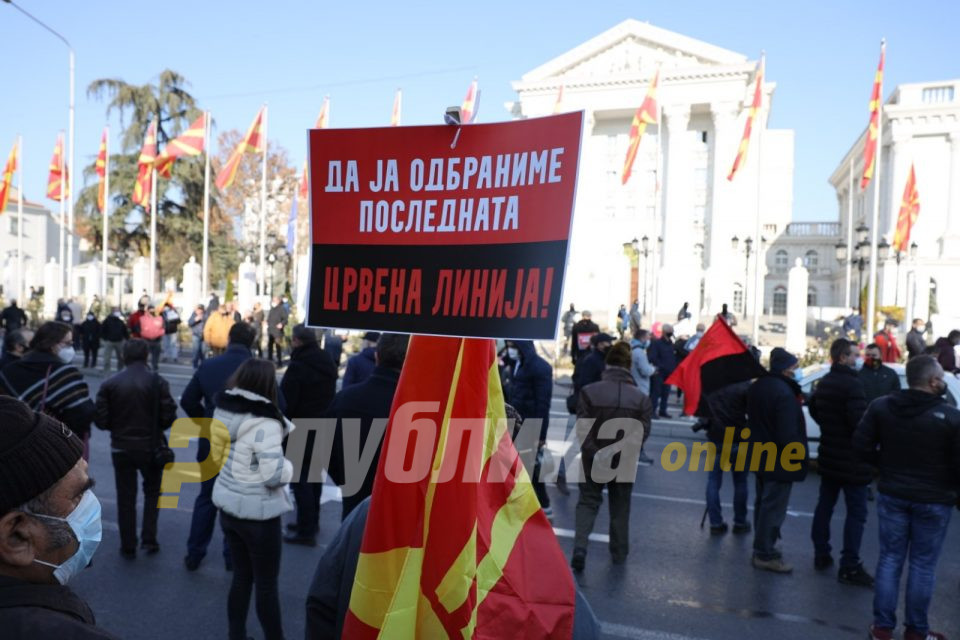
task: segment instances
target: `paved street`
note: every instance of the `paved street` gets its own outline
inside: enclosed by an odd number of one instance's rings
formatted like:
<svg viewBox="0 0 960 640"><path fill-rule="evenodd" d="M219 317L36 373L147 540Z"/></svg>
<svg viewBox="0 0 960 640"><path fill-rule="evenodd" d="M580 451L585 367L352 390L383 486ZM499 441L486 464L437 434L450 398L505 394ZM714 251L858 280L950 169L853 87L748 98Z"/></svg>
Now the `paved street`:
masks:
<svg viewBox="0 0 960 640"><path fill-rule="evenodd" d="M660 451L673 438L691 438L688 421L657 421L647 450L659 464L640 468L634 487L631 520L631 552L626 566L612 566L604 543L607 523L604 506L579 584L601 622L607 637L640 640L762 639L863 638L871 615L872 591L837 584L834 572L819 574L814 571L809 531L818 488L816 475L795 488L783 540L786 559L797 566L791 577L755 571L749 564L752 536L712 537L698 526L703 512L704 473L666 472L659 465ZM184 485L178 509L161 511L159 537L162 548L160 555L127 561L119 556L115 495L107 434L97 431L92 439L91 472L98 482L96 491L104 506L104 539L91 567L74 582L77 590L92 605L100 625L124 638L226 638L226 598L231 575L224 571L219 534L199 571L189 574L182 563L196 485ZM305 596L318 557L337 529L340 509L332 490L322 512L318 549L284 546L281 575L281 602L287 638L303 638ZM938 570L938 588L930 611L933 625L948 634L960 634L960 526L952 525ZM564 497L551 488L559 541L569 558L577 493ZM562 441L567 418L563 403L567 388L556 386L550 435L551 443ZM877 525L872 503L862 553L872 574L877 552ZM188 366L160 365L177 397L191 376ZM251 605L249 636L262 639ZM842 526L842 508L832 527L835 546ZM87 377L94 394L103 378L98 373ZM178 460L193 459L193 451L178 454ZM726 485L723 496L729 502L732 490ZM726 517L733 519L727 503Z"/></svg>

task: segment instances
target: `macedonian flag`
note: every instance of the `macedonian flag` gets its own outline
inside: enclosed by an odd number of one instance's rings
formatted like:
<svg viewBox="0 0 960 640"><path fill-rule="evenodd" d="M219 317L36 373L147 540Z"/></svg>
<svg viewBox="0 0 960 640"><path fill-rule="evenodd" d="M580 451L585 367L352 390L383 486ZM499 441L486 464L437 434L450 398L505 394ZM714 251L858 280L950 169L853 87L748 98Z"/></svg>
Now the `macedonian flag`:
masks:
<svg viewBox="0 0 960 640"><path fill-rule="evenodd" d="M49 167L47 191L47 197L52 200L57 201L69 196L69 186L68 182L69 178L68 169L64 159L64 137L61 132L58 136L50 163Z"/></svg>
<svg viewBox="0 0 960 640"><path fill-rule="evenodd" d="M233 152L216 176L215 183L218 189L223 190L230 186L234 180L244 153L249 152L257 153L263 151L263 143L261 133L266 108L264 105L258 113L244 137Z"/></svg>
<svg viewBox="0 0 960 640"><path fill-rule="evenodd" d="M108 161L107 152L108 130L106 126L103 131L98 154L95 164L95 171L99 178L97 204L99 211L105 212L105 201L106 197L105 190L105 181Z"/></svg>
<svg viewBox="0 0 960 640"><path fill-rule="evenodd" d="M470 124L475 120L479 105L479 91L477 78L474 78L468 88L461 106L461 124Z"/></svg>
<svg viewBox="0 0 960 640"><path fill-rule="evenodd" d="M758 62L755 77L755 81L754 94L748 114L743 133L733 165L727 177L729 181L733 180L738 170L745 164L750 141L752 136L752 130L754 121L762 106L762 90L765 64L764 57L761 55L761 60Z"/></svg>
<svg viewBox="0 0 960 640"><path fill-rule="evenodd" d="M575 595L571 573L517 453L506 425L503 397L492 340L415 336L411 340L385 437L342 637L354 639L391 638L571 638Z"/></svg>
<svg viewBox="0 0 960 640"><path fill-rule="evenodd" d="M862 191L874 176L880 123L882 94L882 84L885 55L885 43L881 43L881 55L872 90L870 104L870 119L864 149L863 173L860 186Z"/></svg>
<svg viewBox="0 0 960 640"><path fill-rule="evenodd" d="M401 122L402 96L402 91L398 88L396 92L391 115L390 126L400 126Z"/></svg>
<svg viewBox="0 0 960 640"><path fill-rule="evenodd" d="M628 148L624 163L622 174L622 184L626 184L631 174L634 161L636 157L642 136L648 124L657 124L659 111L656 97L659 81L660 69L658 68L651 83L648 88L645 98L633 117L629 134Z"/></svg>
<svg viewBox="0 0 960 640"><path fill-rule="evenodd" d="M2 215L6 210L9 199L13 174L18 170L18 145L16 141L9 155L3 172L2 181L0 181L0 215ZM22 193L17 195L22 198Z"/></svg>
<svg viewBox="0 0 960 640"><path fill-rule="evenodd" d="M323 104L314 126L314 129L326 129L329 125L329 96L325 96ZM309 193L309 176L307 163L306 159L303 166L301 179L299 187L299 198L306 203Z"/></svg>
<svg viewBox="0 0 960 640"><path fill-rule="evenodd" d="M918 189L917 189L914 165L912 163L904 191L892 245L895 252L907 252L910 240L911 229L919 214L920 206Z"/></svg>
<svg viewBox="0 0 960 640"><path fill-rule="evenodd" d="M144 141L138 161L138 175L135 185L133 197L133 203L141 206L146 210L150 209L152 178L152 173L157 154L157 121L153 120L148 127Z"/></svg>
<svg viewBox="0 0 960 640"><path fill-rule="evenodd" d="M182 156L196 156L204 151L205 129L206 114L201 114L180 136L168 142L157 158L156 167L158 174L166 178L170 178L172 165L175 159Z"/></svg>

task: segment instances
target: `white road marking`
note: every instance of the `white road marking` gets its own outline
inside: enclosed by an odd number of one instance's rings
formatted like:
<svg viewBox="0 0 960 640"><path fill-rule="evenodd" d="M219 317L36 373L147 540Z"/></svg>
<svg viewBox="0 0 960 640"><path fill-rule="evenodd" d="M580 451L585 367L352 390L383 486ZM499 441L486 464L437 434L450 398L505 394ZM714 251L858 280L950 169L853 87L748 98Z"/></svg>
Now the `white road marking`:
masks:
<svg viewBox="0 0 960 640"><path fill-rule="evenodd" d="M576 533L572 530L554 527L552 531L559 537L569 538L573 539ZM591 533L588 540L596 542L609 543L609 535L605 534Z"/></svg>
<svg viewBox="0 0 960 640"><path fill-rule="evenodd" d="M605 635L634 640L705 640L684 635L645 629L628 625L605 622L600 622L601 630Z"/></svg>

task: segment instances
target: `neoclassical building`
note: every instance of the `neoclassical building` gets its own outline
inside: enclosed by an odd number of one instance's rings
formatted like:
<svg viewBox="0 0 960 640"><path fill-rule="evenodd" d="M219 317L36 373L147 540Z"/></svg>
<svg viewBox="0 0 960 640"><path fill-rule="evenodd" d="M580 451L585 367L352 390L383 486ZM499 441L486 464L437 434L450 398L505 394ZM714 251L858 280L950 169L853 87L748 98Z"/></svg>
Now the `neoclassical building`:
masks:
<svg viewBox="0 0 960 640"><path fill-rule="evenodd" d="M911 164L915 166L920 212L911 235L916 250L903 253L898 261L892 250L878 266L878 306L905 307L907 317L927 318L937 313L946 317L951 326L937 327L938 331L960 325L960 299L955 288L960 266L960 79L936 82L903 84L896 87L884 105L879 182L879 235L886 244L892 242L901 201ZM864 131L847 152L829 179L837 193L842 242L847 242L849 225L848 216L852 206L852 227L871 226L874 190L872 183L864 192L858 187L863 165ZM836 279L838 290L844 293L846 286L845 272ZM852 299L856 300L857 276L854 270ZM850 170L855 177L852 192L850 188ZM853 245L859 243L855 231Z"/></svg>
<svg viewBox="0 0 960 640"><path fill-rule="evenodd" d="M767 119L776 84L763 82L764 107L753 126L761 130L761 145L755 136L746 161L732 182L727 179L742 135L757 65L755 59L635 20L627 20L525 74L513 84L518 99L506 106L514 117L536 117L554 113L562 86L561 111L584 110L585 120L572 237L564 297L581 309L591 309L602 322L613 316L619 304L638 299L664 319L675 316L682 303L689 302L691 312L715 313L724 302L752 309L756 278L752 258L747 265L745 250L749 238L752 252L761 251L761 265L767 264L769 244L786 229L792 213L793 131L767 129ZM629 182L620 184L632 117L643 100L658 65L662 73L657 97L664 117L645 131ZM762 235L766 243L755 238L758 210Z"/></svg>

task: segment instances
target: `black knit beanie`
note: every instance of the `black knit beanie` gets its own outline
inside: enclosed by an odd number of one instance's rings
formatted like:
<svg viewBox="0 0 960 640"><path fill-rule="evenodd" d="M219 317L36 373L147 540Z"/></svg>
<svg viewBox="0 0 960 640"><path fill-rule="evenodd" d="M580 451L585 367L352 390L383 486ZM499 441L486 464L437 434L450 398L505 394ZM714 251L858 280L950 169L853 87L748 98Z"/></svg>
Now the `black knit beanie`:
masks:
<svg viewBox="0 0 960 640"><path fill-rule="evenodd" d="M18 507L41 494L62 479L76 464L82 454L82 442L64 424L49 416L34 411L21 401L8 397L0 396L0 515Z"/></svg>

